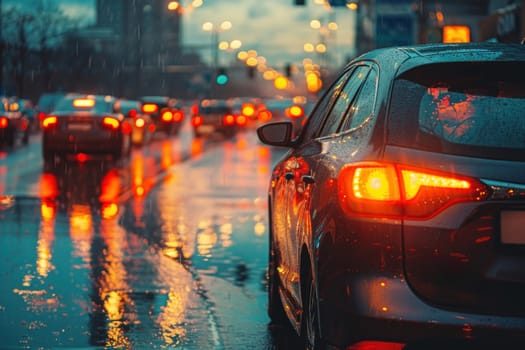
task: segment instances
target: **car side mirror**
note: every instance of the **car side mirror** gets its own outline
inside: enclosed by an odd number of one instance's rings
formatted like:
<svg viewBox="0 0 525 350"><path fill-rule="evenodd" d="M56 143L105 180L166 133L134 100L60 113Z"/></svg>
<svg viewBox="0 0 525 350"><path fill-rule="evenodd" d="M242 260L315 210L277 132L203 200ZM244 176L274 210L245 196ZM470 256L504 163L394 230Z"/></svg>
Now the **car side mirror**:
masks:
<svg viewBox="0 0 525 350"><path fill-rule="evenodd" d="M257 134L259 138L262 143L274 146L289 147L292 145L292 136L293 124L290 122L278 122L274 123L270 123L260 126L257 130Z"/></svg>

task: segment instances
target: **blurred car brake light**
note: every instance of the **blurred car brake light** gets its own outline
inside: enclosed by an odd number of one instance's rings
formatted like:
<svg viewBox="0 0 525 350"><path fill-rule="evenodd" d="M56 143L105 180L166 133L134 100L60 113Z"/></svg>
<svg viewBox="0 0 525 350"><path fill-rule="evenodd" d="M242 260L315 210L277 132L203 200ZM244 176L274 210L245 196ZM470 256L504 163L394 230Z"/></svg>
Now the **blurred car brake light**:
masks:
<svg viewBox="0 0 525 350"><path fill-rule="evenodd" d="M458 176L454 174L438 173L422 169L407 168L399 165L369 162L371 163L360 163L344 167L341 171L339 177L339 199L344 209L354 214L358 214L387 217L419 219L425 219L435 215L447 207L457 202L478 201L488 197L487 187L476 179Z"/></svg>
<svg viewBox="0 0 525 350"><path fill-rule="evenodd" d="M223 121L224 124L230 126L235 124L235 118L232 114L228 114L224 116Z"/></svg>
<svg viewBox="0 0 525 350"><path fill-rule="evenodd" d="M254 117L256 110L255 106L253 104L249 103L246 103L242 105L241 113L245 116L249 118Z"/></svg>
<svg viewBox="0 0 525 350"><path fill-rule="evenodd" d="M130 122L126 121L125 120L122 124L122 132L125 134L130 134L133 130L132 124Z"/></svg>
<svg viewBox="0 0 525 350"><path fill-rule="evenodd" d="M272 115L271 111L267 110L263 110L259 112L258 117L261 122L267 122L271 120L272 119Z"/></svg>
<svg viewBox="0 0 525 350"><path fill-rule="evenodd" d="M1 116L0 119L0 128L3 129L8 127L9 123L9 119L7 117L3 116Z"/></svg>
<svg viewBox="0 0 525 350"><path fill-rule="evenodd" d="M57 125L58 121L58 120L56 116L48 116L43 119L42 124L43 128L49 128L54 126Z"/></svg>
<svg viewBox="0 0 525 350"><path fill-rule="evenodd" d="M135 119L135 126L138 128L143 128L145 125L145 121L144 119L139 117Z"/></svg>
<svg viewBox="0 0 525 350"><path fill-rule="evenodd" d="M203 123L203 118L199 115L197 115L192 118L192 125L196 127L202 125Z"/></svg>
<svg viewBox="0 0 525 350"><path fill-rule="evenodd" d="M136 118L137 114L137 110L133 109L131 109L130 111L129 109L128 116L131 118Z"/></svg>
<svg viewBox="0 0 525 350"><path fill-rule="evenodd" d="M238 115L236 119L236 124L242 126L243 126L247 125L247 121L248 121L246 117L247 116L242 115Z"/></svg>
<svg viewBox="0 0 525 350"><path fill-rule="evenodd" d="M293 118L299 118L303 116L304 115L304 111L302 107L297 105L293 105L286 109L286 113L288 117Z"/></svg>
<svg viewBox="0 0 525 350"><path fill-rule="evenodd" d="M164 111L161 117L164 122L169 122L173 121L173 112L171 111Z"/></svg>
<svg viewBox="0 0 525 350"><path fill-rule="evenodd" d="M181 111L177 111L179 110L175 111L174 110L173 116L173 120L176 122L178 122L182 121L184 117L184 113Z"/></svg>
<svg viewBox="0 0 525 350"><path fill-rule="evenodd" d="M143 113L156 113L158 110L158 105L149 103L146 103L142 105L142 109Z"/></svg>
<svg viewBox="0 0 525 350"><path fill-rule="evenodd" d="M111 129L115 130L119 128L120 123L117 119L110 117L104 117L103 120L103 125L110 128Z"/></svg>
<svg viewBox="0 0 525 350"><path fill-rule="evenodd" d="M94 106L95 106L95 100L86 98L81 98L83 99L74 99L73 102L73 106L77 108L90 108Z"/></svg>

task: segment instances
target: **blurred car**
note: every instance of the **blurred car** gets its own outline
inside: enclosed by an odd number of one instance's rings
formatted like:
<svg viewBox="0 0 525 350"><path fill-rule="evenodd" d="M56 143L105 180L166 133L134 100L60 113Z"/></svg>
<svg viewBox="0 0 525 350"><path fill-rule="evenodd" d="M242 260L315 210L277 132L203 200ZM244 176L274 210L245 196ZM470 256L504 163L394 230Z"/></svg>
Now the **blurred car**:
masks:
<svg viewBox="0 0 525 350"><path fill-rule="evenodd" d="M141 102L133 100L119 99L116 104L116 110L129 118L132 126L131 139L133 145L141 146L150 143L153 137L155 130L155 126L149 114L143 114L141 111Z"/></svg>
<svg viewBox="0 0 525 350"><path fill-rule="evenodd" d="M199 137L205 135L209 135L215 133L219 133L227 137L230 137L236 134L240 126L246 125L246 119L245 117L234 114L233 107L227 100L213 99L202 99L199 104L192 108L192 117L191 122L195 137Z"/></svg>
<svg viewBox="0 0 525 350"><path fill-rule="evenodd" d="M316 105L300 135L292 139L292 122L268 123L257 130L264 144L291 148L274 168L269 189L269 315L274 323L291 323L306 348L321 348L325 345L344 347L359 341L386 341L392 346L409 344L496 344L496 348L505 347L506 342L523 345L525 340L525 121L525 47L517 44L478 43L474 44L434 45L379 49L365 54L350 62Z"/></svg>
<svg viewBox="0 0 525 350"><path fill-rule="evenodd" d="M45 117L42 122L42 150L45 163L53 162L56 156L67 159L70 155L79 159L110 156L114 161L130 157L131 147L131 122L121 113L117 112L115 108L116 98L112 96L69 94L58 102L53 113Z"/></svg>
<svg viewBox="0 0 525 350"><path fill-rule="evenodd" d="M155 126L155 132L163 132L169 136L178 134L182 126L185 115L183 106L178 103L176 99L164 96L144 96L140 98L142 114L149 115Z"/></svg>
<svg viewBox="0 0 525 350"><path fill-rule="evenodd" d="M30 123L28 118L21 112L19 104L16 99L10 98L0 98L0 144L4 144L10 147L14 146L18 140L24 144L27 144L29 140L29 134L30 132L29 127Z"/></svg>

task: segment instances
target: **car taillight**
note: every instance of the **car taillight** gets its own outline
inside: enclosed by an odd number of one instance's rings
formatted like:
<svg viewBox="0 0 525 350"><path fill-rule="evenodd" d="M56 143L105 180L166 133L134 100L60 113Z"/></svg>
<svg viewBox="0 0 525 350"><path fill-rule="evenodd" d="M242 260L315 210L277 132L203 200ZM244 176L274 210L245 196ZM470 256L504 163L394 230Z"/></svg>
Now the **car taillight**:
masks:
<svg viewBox="0 0 525 350"><path fill-rule="evenodd" d="M154 113L158 112L158 106L159 105L150 103L146 103L142 105L141 109L143 113Z"/></svg>
<svg viewBox="0 0 525 350"><path fill-rule="evenodd" d="M272 119L272 115L271 111L267 110L261 110L258 115L258 119L262 122L267 122L271 120Z"/></svg>
<svg viewBox="0 0 525 350"><path fill-rule="evenodd" d="M407 167L400 165L369 162L345 166L340 172L338 184L339 198L344 210L352 214L358 214L382 217L425 219L435 215L456 202L479 201L488 197L487 187L476 179L452 174L435 172L430 170Z"/></svg>
<svg viewBox="0 0 525 350"><path fill-rule="evenodd" d="M145 125L145 120L142 118L136 118L134 122L135 126L138 128L143 128Z"/></svg>
<svg viewBox="0 0 525 350"><path fill-rule="evenodd" d="M48 115L44 112L39 112L38 117L41 123L46 117Z"/></svg>
<svg viewBox="0 0 525 350"><path fill-rule="evenodd" d="M199 115L192 117L192 125L195 127L202 125L203 121L203 118Z"/></svg>
<svg viewBox="0 0 525 350"><path fill-rule="evenodd" d="M8 118L4 116L0 116L0 129L4 129L8 127L9 123L9 119Z"/></svg>
<svg viewBox="0 0 525 350"><path fill-rule="evenodd" d="M177 122L181 122L184 118L184 113L182 111L178 110L177 110L173 112L173 121Z"/></svg>
<svg viewBox="0 0 525 350"><path fill-rule="evenodd" d="M236 118L236 124L240 126L244 126L247 125L248 120L247 120L246 116L242 115L238 115Z"/></svg>
<svg viewBox="0 0 525 350"><path fill-rule="evenodd" d="M55 116L46 116L42 121L42 127L45 129L49 129L57 125L58 121L58 118Z"/></svg>
<svg viewBox="0 0 525 350"><path fill-rule="evenodd" d="M224 125L231 126L235 124L235 118L232 114L228 114L223 117L223 121Z"/></svg>
<svg viewBox="0 0 525 350"><path fill-rule="evenodd" d="M116 130L119 128L120 124L120 123L117 119L110 117L104 117L103 120L103 125L107 128L111 129L112 130Z"/></svg>
<svg viewBox="0 0 525 350"><path fill-rule="evenodd" d="M302 107L297 105L293 105L286 109L286 113L289 118L300 118L304 115L304 111Z"/></svg>
<svg viewBox="0 0 525 350"><path fill-rule="evenodd" d="M255 116L256 109L255 105L254 105L250 103L244 103L242 107L241 112L243 115L249 118L251 118Z"/></svg>
<svg viewBox="0 0 525 350"><path fill-rule="evenodd" d="M126 121L125 120L122 124L122 133L124 134L128 134L132 133L133 129L132 124L130 122Z"/></svg>
<svg viewBox="0 0 525 350"><path fill-rule="evenodd" d="M173 119L173 112L171 111L164 111L161 117L162 121L167 122L171 122Z"/></svg>

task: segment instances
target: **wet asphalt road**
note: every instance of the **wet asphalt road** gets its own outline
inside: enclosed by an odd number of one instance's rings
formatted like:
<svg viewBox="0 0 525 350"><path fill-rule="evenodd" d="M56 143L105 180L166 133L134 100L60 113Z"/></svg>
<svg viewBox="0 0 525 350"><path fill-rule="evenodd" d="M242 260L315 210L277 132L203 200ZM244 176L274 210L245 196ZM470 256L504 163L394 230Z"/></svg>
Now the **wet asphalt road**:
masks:
<svg viewBox="0 0 525 350"><path fill-rule="evenodd" d="M2 349L101 348L136 349L167 348L196 349L274 349L291 347L290 337L286 330L272 329L268 326L266 279L268 240L266 192L272 165L284 151L267 147L258 143L254 132L242 133L230 140L194 140L187 127L177 139L159 140L143 149L134 149L131 161L116 165L98 161L60 165L51 169L43 166L40 154L39 136L34 136L29 146L0 152L0 328Z"/></svg>

